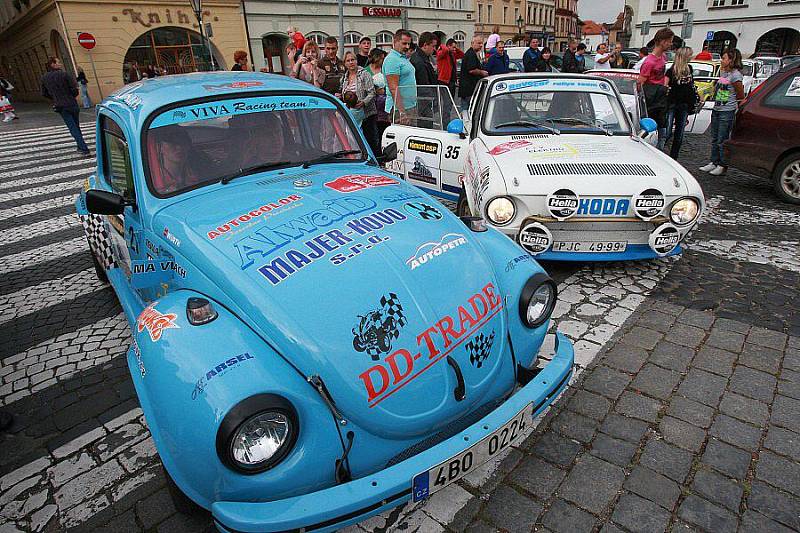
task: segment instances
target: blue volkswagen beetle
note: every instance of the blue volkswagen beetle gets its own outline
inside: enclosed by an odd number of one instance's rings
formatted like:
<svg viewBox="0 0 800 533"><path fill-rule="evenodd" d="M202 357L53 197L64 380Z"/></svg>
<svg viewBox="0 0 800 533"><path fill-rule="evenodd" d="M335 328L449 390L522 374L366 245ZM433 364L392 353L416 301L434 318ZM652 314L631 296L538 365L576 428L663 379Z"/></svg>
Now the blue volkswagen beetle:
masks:
<svg viewBox="0 0 800 533"><path fill-rule="evenodd" d="M195 504L210 511L220 531L334 530L410 500L421 501L523 439L532 428L532 420L564 390L572 373L573 349L560 333L550 361L538 359L556 297L556 285L527 253L477 218L458 219L427 195L382 171L379 165L396 156L395 146L373 155L346 109L331 96L299 81L261 74L216 73L166 77L128 85L97 107L97 170L76 202L99 276L111 281L129 321L134 341L127 355L134 384L179 509Z"/></svg>

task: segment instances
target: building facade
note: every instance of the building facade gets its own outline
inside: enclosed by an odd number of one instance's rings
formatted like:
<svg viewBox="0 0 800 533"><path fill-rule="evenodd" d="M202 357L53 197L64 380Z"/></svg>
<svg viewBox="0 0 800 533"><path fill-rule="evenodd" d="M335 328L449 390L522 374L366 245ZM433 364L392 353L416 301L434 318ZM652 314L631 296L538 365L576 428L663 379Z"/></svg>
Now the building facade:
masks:
<svg viewBox="0 0 800 533"><path fill-rule="evenodd" d="M516 44L522 36L521 44L525 45L531 37L536 37L545 45L552 45L554 37L555 11L555 0L475 0L475 34L486 37L492 33L495 27L499 28L499 33L503 40L512 41Z"/></svg>
<svg viewBox="0 0 800 533"><path fill-rule="evenodd" d="M246 34L239 0L204 0L203 5L203 22L212 30L212 37L208 40L213 56L200 36L198 22L188 0L142 0L135 2L104 0L20 0L20 2L0 1L0 72L15 84L14 98L27 101L40 99L40 79L44 72L48 58L54 56L60 58L67 71L74 73L81 66L89 79L88 88L93 101L97 102L126 83L132 61L137 60L142 71L150 63L170 73L183 73L209 69L213 66L224 69L231 68L233 51L246 48ZM77 35L84 32L91 34L96 40L95 46L90 52L79 45Z"/></svg>
<svg viewBox="0 0 800 533"><path fill-rule="evenodd" d="M628 0L635 10L635 26L632 31L631 46L649 46L657 30L669 26L681 38L678 43L684 42L697 51L706 48L713 52L720 52L727 47L737 47L746 58L755 55L782 55L800 52L800 3L794 0L639 0L635 3ZM683 20L690 13L692 17L691 35L687 35Z"/></svg>
<svg viewBox="0 0 800 533"><path fill-rule="evenodd" d="M555 0L555 35L554 50L561 51L565 50L570 39L577 38L578 34L578 0Z"/></svg>
<svg viewBox="0 0 800 533"><path fill-rule="evenodd" d="M344 0L344 44L340 43L340 49L355 50L362 36L369 36L376 47L391 49L393 32L401 28L409 29L416 43L419 34L425 31L441 31L458 42L460 47L468 46L473 30L473 0L392 0L356 2L352 0ZM336 0L243 0L253 64L258 68L265 68L271 72L287 73L289 66L286 48L289 43L287 28L294 25L307 39L312 39L321 45L328 36L339 38L338 5Z"/></svg>

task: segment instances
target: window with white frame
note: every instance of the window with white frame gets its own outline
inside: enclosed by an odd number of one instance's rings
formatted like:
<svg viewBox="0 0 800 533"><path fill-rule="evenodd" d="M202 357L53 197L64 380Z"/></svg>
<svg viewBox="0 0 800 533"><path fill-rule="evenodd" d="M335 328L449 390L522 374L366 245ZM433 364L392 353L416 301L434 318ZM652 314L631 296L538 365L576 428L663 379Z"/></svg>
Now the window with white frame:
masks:
<svg viewBox="0 0 800 533"><path fill-rule="evenodd" d="M672 9L675 10L683 10L685 6L685 0L673 0L673 5Z"/></svg>
<svg viewBox="0 0 800 533"><path fill-rule="evenodd" d="M486 21L490 23L492 22L492 13L493 7L491 4L487 4L486 9L487 7L487 19Z"/></svg>
<svg viewBox="0 0 800 533"><path fill-rule="evenodd" d="M483 18L482 16L483 12L483 8L482 4L478 4L477 9L477 22L482 22Z"/></svg>
<svg viewBox="0 0 800 533"><path fill-rule="evenodd" d="M669 0L656 0L656 11L667 11L668 9L669 4ZM715 1L719 1L717 0L712 0Z"/></svg>
<svg viewBox="0 0 800 533"><path fill-rule="evenodd" d="M355 32L348 32L344 34L344 51L354 51L357 49L359 42L362 38L362 34Z"/></svg>
<svg viewBox="0 0 800 533"><path fill-rule="evenodd" d="M325 45L324 44L325 39L329 37L329 35L323 32L310 32L305 36L305 38L314 42L321 48Z"/></svg>
<svg viewBox="0 0 800 533"><path fill-rule="evenodd" d="M375 37L375 46L382 49L387 50L392 49L393 39L393 34L388 31L380 31Z"/></svg>
<svg viewBox="0 0 800 533"><path fill-rule="evenodd" d="M507 19L508 7L504 5L503 10L502 23L505 24L507 24Z"/></svg>
<svg viewBox="0 0 800 533"><path fill-rule="evenodd" d="M456 43L457 47L462 50L466 49L465 48L466 35L464 32L458 31L454 33L452 37Z"/></svg>

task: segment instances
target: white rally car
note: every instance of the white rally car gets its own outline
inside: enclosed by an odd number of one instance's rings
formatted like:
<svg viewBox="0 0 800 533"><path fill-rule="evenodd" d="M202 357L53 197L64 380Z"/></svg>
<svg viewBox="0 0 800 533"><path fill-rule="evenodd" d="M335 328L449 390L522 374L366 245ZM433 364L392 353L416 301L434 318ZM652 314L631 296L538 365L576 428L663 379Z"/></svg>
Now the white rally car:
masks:
<svg viewBox="0 0 800 533"><path fill-rule="evenodd" d="M479 216L520 244L539 259L597 261L655 258L680 253L680 242L697 221L705 204L702 190L692 175L676 162L640 138L656 127L652 119L644 118L639 126L633 123L615 86L601 77L564 74L529 74L497 75L480 80L469 106L468 119L462 122L445 88L420 101L420 115L414 126L393 124L383 134L382 145L397 144L399 157L386 168L432 194L458 201L458 213L462 216Z"/></svg>

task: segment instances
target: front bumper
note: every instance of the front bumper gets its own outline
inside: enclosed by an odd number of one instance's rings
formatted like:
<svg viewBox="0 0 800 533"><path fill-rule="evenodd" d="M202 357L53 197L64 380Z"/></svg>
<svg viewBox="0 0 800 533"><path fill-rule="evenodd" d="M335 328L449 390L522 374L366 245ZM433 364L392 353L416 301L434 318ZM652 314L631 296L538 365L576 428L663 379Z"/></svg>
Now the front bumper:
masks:
<svg viewBox="0 0 800 533"><path fill-rule="evenodd" d="M566 387L572 374L574 354L571 342L560 333L556 333L556 352L550 362L526 385L519 390L495 410L471 426L448 439L402 462L366 477L308 494L271 502L214 502L211 509L216 526L220 531L232 533L242 532L313 531L333 531L409 501L411 497L411 483L413 476L459 453L500 427L530 403L534 403L534 417L540 413L555 400Z"/></svg>

